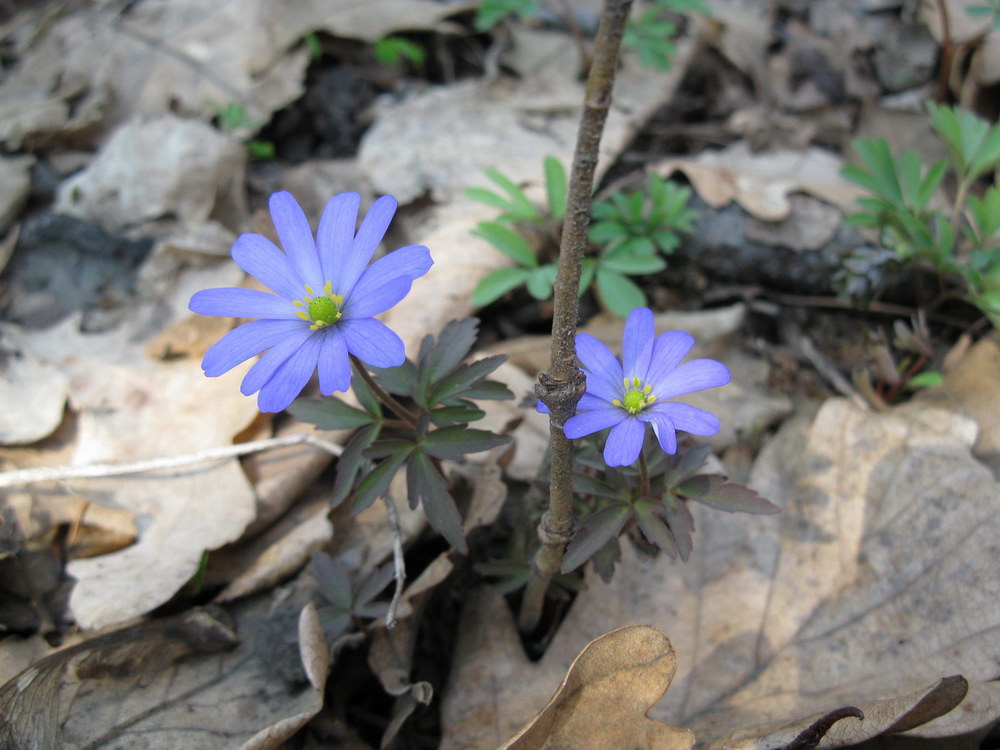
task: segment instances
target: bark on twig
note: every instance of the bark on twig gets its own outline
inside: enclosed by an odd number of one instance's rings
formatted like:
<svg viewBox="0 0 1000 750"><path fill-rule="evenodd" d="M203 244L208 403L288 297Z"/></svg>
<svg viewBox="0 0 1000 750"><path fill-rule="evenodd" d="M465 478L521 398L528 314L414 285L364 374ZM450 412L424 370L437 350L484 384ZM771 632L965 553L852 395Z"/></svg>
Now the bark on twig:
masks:
<svg viewBox="0 0 1000 750"><path fill-rule="evenodd" d="M573 533L572 486L573 444L563 433L563 423L575 413L576 406L586 387L585 377L576 365L575 337L578 312L578 290L592 207L592 189L600 142L611 101L621 43L632 0L607 0L595 43L593 61L588 77L583 111L569 180L558 273L555 283L551 362L549 372L540 374L535 393L550 409L551 476L549 509L538 528L542 544L535 558L532 577L526 588L519 618L519 627L523 633L533 632L540 618L546 590L552 577L559 570L564 550Z"/></svg>

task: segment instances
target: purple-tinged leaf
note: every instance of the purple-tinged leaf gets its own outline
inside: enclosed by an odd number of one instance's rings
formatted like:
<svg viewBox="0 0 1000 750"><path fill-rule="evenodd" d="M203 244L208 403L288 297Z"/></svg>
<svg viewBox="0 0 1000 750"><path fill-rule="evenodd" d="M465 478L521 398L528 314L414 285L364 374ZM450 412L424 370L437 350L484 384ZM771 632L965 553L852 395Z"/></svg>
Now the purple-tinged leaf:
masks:
<svg viewBox="0 0 1000 750"><path fill-rule="evenodd" d="M426 372L426 383L436 382L460 364L475 343L479 321L474 318L467 318L462 320L452 321L447 324L438 336L436 344L427 352L426 357L421 357L420 368Z"/></svg>
<svg viewBox="0 0 1000 750"><path fill-rule="evenodd" d="M601 578L605 584L610 584L617 564L621 561L621 549L619 537L611 537L591 558L591 562L595 571Z"/></svg>
<svg viewBox="0 0 1000 750"><path fill-rule="evenodd" d="M658 547L671 558L676 559L679 553L673 536L669 528L654 512L654 504L647 501L643 501L634 505L634 511L638 526L647 540Z"/></svg>
<svg viewBox="0 0 1000 750"><path fill-rule="evenodd" d="M320 624L327 638L332 640L344 633L349 627L351 623L351 619L350 614L335 607L323 607L316 610L319 617Z"/></svg>
<svg viewBox="0 0 1000 750"><path fill-rule="evenodd" d="M320 429L326 430L349 429L371 424L376 419L366 412L352 407L332 396L320 399L298 399L289 407L289 411L297 418L302 421L314 424Z"/></svg>
<svg viewBox="0 0 1000 750"><path fill-rule="evenodd" d="M414 447L415 443L411 440L399 439L388 439L377 441L365 450L363 454L365 458L374 459L380 459Z"/></svg>
<svg viewBox="0 0 1000 750"><path fill-rule="evenodd" d="M384 590L394 578L394 571L392 563L388 563L371 572L360 585L354 599L355 605L362 605L370 602ZM357 606L355 606L355 611L357 611Z"/></svg>
<svg viewBox="0 0 1000 750"><path fill-rule="evenodd" d="M510 437L505 435L498 435L484 430L470 429L462 425L454 425L432 431L422 440L421 445L427 453L437 458L456 460L461 459L465 454L485 451L506 443L510 441Z"/></svg>
<svg viewBox="0 0 1000 750"><path fill-rule="evenodd" d="M497 381L488 380L484 380L473 385L460 394L465 398L477 400L504 400L514 398L514 394L504 384Z"/></svg>
<svg viewBox="0 0 1000 750"><path fill-rule="evenodd" d="M392 394L412 397L417 391L417 371L416 366L408 360L396 367L384 368L369 366L369 370L373 373L378 383Z"/></svg>
<svg viewBox="0 0 1000 750"><path fill-rule="evenodd" d="M682 501L670 497L670 502L665 503L667 523L674 538L681 560L686 563L693 549L692 534L694 530L694 519L686 504Z"/></svg>
<svg viewBox="0 0 1000 750"><path fill-rule="evenodd" d="M561 571L566 574L578 567L588 560L610 539L618 535L631 516L631 509L628 505L617 503L597 511L587 519L574 539L568 546L561 565Z"/></svg>
<svg viewBox="0 0 1000 750"><path fill-rule="evenodd" d="M360 617L375 619L383 618L388 611L390 604L389 602L368 602L370 603L360 605L355 608L354 614Z"/></svg>
<svg viewBox="0 0 1000 750"><path fill-rule="evenodd" d="M580 494L592 495L614 499L620 499L620 493L613 487L590 475L576 472L572 476L572 480L573 490Z"/></svg>
<svg viewBox="0 0 1000 750"><path fill-rule="evenodd" d="M675 462L668 472L666 478L667 487L673 487L687 479L702 467L708 456L712 451L712 447L708 445L700 445L678 454Z"/></svg>
<svg viewBox="0 0 1000 750"><path fill-rule="evenodd" d="M315 552L312 557L312 562L321 594L333 605L342 611L349 612L352 605L352 592L350 580L350 571L341 561L321 552Z"/></svg>
<svg viewBox="0 0 1000 750"><path fill-rule="evenodd" d="M434 405L445 401L461 394L478 381L490 374L507 359L506 355L496 355L468 364L461 365L439 381L434 383L429 387L431 392L424 405Z"/></svg>
<svg viewBox="0 0 1000 750"><path fill-rule="evenodd" d="M407 464L407 484L411 502L416 498L422 502L429 523L460 553L467 554L468 549L464 536L462 520L454 501L448 490L447 482L434 465L429 456L422 451L416 450Z"/></svg>
<svg viewBox="0 0 1000 750"><path fill-rule="evenodd" d="M756 514L771 514L780 512L780 508L761 496L755 491L744 485L728 482L724 476L716 474L691 477L677 486L677 493L707 506L727 512L740 512Z"/></svg>
<svg viewBox="0 0 1000 750"><path fill-rule="evenodd" d="M460 405L435 408L430 414L431 420L436 427L444 427L460 422L465 423L479 420L485 417L485 412L472 406Z"/></svg>
<svg viewBox="0 0 1000 750"><path fill-rule="evenodd" d="M359 430L354 434L346 444L342 453L338 460L337 469L331 496L331 507L337 507L349 496L358 473L364 461L363 452L372 444L379 434L381 428L381 424L373 424Z"/></svg>
<svg viewBox="0 0 1000 750"><path fill-rule="evenodd" d="M354 372L351 382L351 388L363 408L375 417L382 417L382 408L380 402L363 377Z"/></svg>
<svg viewBox="0 0 1000 750"><path fill-rule="evenodd" d="M375 467L373 471L364 478L356 490L352 507L352 513L357 513L368 507L378 498L385 494L393 477L398 469L404 464L414 448L413 444L407 444L407 447L390 456Z"/></svg>

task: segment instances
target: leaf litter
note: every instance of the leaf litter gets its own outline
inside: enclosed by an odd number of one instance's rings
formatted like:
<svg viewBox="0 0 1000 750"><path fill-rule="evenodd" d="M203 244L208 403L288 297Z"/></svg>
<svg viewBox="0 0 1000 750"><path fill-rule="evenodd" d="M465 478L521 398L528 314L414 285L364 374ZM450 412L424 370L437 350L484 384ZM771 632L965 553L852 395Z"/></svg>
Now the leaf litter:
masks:
<svg viewBox="0 0 1000 750"><path fill-rule="evenodd" d="M610 585L591 574L539 663L526 659L506 603L486 588L466 593L442 715L442 747L778 747L854 705L866 716L832 722L822 746L846 746L897 733L932 739L981 736L1000 716L996 679L995 526L990 510L996 472L995 337L986 337L922 399L876 416L832 399L813 416L800 406L753 463L749 484L785 509L779 517L736 517L694 509L696 542L688 565L648 556L626 544ZM203 379L194 363L219 334L185 318L184 299L232 270L210 265L247 226L243 139L303 91L309 59L303 36L314 31L367 42L399 30L455 31L449 5L429 2L305 3L281 14L259 0L234 0L212 9L186 1L144 2L123 16L31 13L11 36L21 62L0 84L0 135L12 150L22 143L101 146L94 158L60 157L89 165L60 186L57 206L115 232L159 239L138 273L145 311L112 335L81 335L79 314L45 332L4 324L4 405L0 428L4 465L79 463L170 455L303 428L263 419L231 383ZM0 689L9 741L30 736L69 746L127 747L156 736L151 746L220 746L215 729L226 727L226 747L278 748L322 710L330 656L312 603L316 583L302 569L314 548L348 556L364 575L387 563L393 537L381 502L356 515L325 509L321 486L331 457L316 448L297 448L173 472L29 488L0 496L4 522L16 519L13 552L45 548L62 525L74 529L69 617L85 629L123 623L167 605L209 559L205 577L226 608L147 619L114 632L72 636L54 653L37 639L0 642L6 676L34 663ZM460 197L463 189L483 184L482 167L497 166L540 199L544 155L569 162L581 94L569 34L516 26L502 63L517 74L399 92L380 101L356 162L308 163L278 176L250 167L250 182L306 181L318 206L332 192L367 182L366 193L389 192L412 204L401 233L432 248L437 265L386 319L412 350L425 335L471 312L470 294L480 279L509 261L467 231L489 213ZM760 242L814 249L855 197L828 151L756 153L738 140L722 151L653 162L653 170L684 173L711 206L734 200L758 220ZM603 146L606 170L657 107L672 99L703 35L755 81L767 82L770 18L734 3L720 11L723 31L694 23L667 78L626 62ZM395 702L381 741L402 740L435 690L420 674L419 633L434 624L434 598L461 576L462 560L442 552L404 590L397 629L371 626L370 668ZM748 310L736 307L662 317L657 328L708 329L717 339L709 355L729 360L737 383L706 408L735 417L712 445L719 452L788 415L792 402L768 389L767 364L733 347ZM504 476L531 482L540 464L548 425L533 413L492 402L485 422L514 436L514 445L447 470L465 475L471 488L465 535L496 522L508 494ZM547 363L548 340L525 338L496 347L514 355L496 375L522 397ZM961 31L973 60L968 79L952 83L965 100L990 81L990 35ZM820 133L810 111L830 105L823 92L796 90L788 74L768 117L783 106ZM401 518L403 544L412 549L426 526L422 514L410 511L401 480L389 490ZM13 167L3 218L14 223L25 200L28 160ZM241 129L223 136L206 123L231 101L246 111ZM620 323L597 320L589 329L607 341L620 340ZM68 442L40 442L71 426Z"/></svg>

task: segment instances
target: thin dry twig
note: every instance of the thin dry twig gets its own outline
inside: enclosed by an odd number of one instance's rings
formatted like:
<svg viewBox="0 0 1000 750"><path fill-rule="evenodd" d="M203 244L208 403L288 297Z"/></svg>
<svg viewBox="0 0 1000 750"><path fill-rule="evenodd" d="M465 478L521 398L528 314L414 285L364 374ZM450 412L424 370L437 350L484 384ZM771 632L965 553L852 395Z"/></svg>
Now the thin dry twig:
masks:
<svg viewBox="0 0 1000 750"><path fill-rule="evenodd" d="M393 542L393 566L395 581L395 590L387 612L385 621L386 627L390 629L394 628L397 622L396 615L403 591L406 578L405 562L402 542L403 536L398 512L393 499L388 492L383 497L386 506L392 532Z"/></svg>
<svg viewBox="0 0 1000 750"><path fill-rule="evenodd" d="M533 632L541 616L545 594L552 576L558 572L564 551L574 531L572 476L573 444L563 433L563 425L575 412L577 403L586 389L586 379L576 364L575 334L578 315L578 291L592 208L592 190L602 134L611 102L621 43L633 0L607 0L594 45L593 61L588 77L583 110L569 179L558 272L554 287L551 363L549 371L540 375L535 391L550 411L551 474L549 509L538 528L542 544L534 558L533 573L524 593L518 624L522 633Z"/></svg>
<svg viewBox="0 0 1000 750"><path fill-rule="evenodd" d="M0 473L0 488L32 484L40 482L82 478L91 478L115 476L169 469L228 458L300 444L304 444L324 450L335 456L339 456L343 450L341 446L308 433L303 433L254 441L181 455L137 461L110 463L97 463L78 466L39 467Z"/></svg>

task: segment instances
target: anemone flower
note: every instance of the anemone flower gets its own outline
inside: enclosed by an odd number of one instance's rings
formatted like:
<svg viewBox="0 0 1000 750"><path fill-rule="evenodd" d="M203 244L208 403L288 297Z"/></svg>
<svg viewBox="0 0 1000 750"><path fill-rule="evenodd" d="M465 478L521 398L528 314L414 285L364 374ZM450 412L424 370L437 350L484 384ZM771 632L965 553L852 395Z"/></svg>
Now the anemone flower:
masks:
<svg viewBox="0 0 1000 750"><path fill-rule="evenodd" d="M206 315L257 319L234 328L207 351L201 364L206 375L215 378L257 354L264 353L242 380L241 392L248 396L258 392L258 406L262 412L278 412L288 407L318 369L320 391L325 395L349 389L351 377L350 354L375 367L399 366L406 360L403 342L394 332L373 317L397 304L408 293L413 281L427 272L433 263L427 248L420 245L405 246L368 265L394 214L398 203L389 195L375 200L355 234L360 201L359 193L342 193L330 199L324 209L315 239L303 211L289 192L273 193L268 207L284 252L262 235L242 234L231 250L233 261L275 293L242 288L216 288L197 292L190 300L189 310Z"/></svg>
<svg viewBox="0 0 1000 750"><path fill-rule="evenodd" d="M579 412L564 423L564 434L569 438L576 439L611 427L604 451L604 460L610 466L630 465L638 459L644 441L646 424L651 425L662 449L670 455L677 451L676 431L680 430L704 437L718 433L720 423L715 415L691 405L667 400L693 392L724 385L731 381L729 371L722 363L709 359L697 359L680 364L694 343L694 338L686 332L674 331L655 336L652 312L646 308L636 308L629 316L625 325L621 363L604 344L591 335L583 333L576 335L577 354L587 376L587 389L578 405Z"/></svg>

